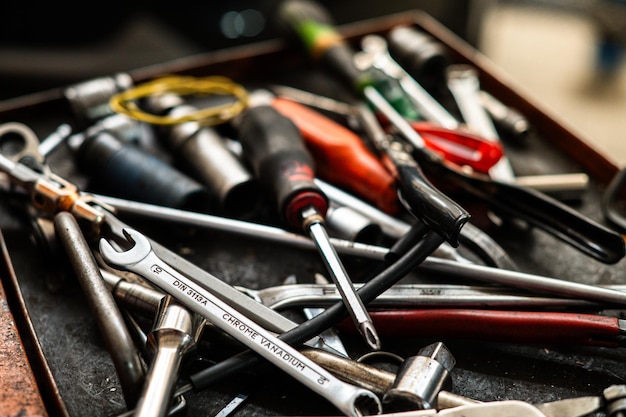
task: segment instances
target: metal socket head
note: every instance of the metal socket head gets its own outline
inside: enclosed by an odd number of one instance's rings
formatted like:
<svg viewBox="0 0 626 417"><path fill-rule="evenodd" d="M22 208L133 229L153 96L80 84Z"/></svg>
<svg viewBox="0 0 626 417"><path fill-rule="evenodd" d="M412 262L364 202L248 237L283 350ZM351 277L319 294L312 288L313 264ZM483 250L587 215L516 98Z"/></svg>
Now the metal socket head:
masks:
<svg viewBox="0 0 626 417"><path fill-rule="evenodd" d="M437 396L448 379L449 373L457 362L443 343L438 342L422 348L416 356L408 358L403 362L392 386L384 395L383 401L399 411L414 409L427 409L436 408Z"/></svg>
<svg viewBox="0 0 626 417"><path fill-rule="evenodd" d="M455 367L456 361L452 354L445 345L441 342L437 342L420 349L417 356L422 357L427 357L435 361L445 368L449 372Z"/></svg>

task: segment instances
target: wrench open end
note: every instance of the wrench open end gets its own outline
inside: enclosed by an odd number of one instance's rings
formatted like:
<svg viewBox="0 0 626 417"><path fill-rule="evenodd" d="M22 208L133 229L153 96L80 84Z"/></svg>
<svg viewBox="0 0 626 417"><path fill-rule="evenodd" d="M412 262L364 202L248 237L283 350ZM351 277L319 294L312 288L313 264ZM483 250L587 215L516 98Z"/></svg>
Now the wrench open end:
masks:
<svg viewBox="0 0 626 417"><path fill-rule="evenodd" d="M126 268L131 265L138 263L151 253L151 245L148 239L142 234L132 229L124 228L123 231L124 236L129 242L134 244L130 249L123 251L116 250L106 238L102 238L99 243L99 250L104 260L108 263L119 267Z"/></svg>

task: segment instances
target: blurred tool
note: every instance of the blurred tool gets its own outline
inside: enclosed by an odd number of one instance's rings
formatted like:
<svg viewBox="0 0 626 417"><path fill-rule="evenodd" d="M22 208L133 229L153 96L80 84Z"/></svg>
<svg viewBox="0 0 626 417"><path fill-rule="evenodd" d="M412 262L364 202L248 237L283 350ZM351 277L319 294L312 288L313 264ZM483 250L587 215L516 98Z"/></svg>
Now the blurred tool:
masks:
<svg viewBox="0 0 626 417"><path fill-rule="evenodd" d="M174 269L155 254L152 250L150 242L144 235L132 229L123 229L127 242L133 245L129 250L118 252L105 237L100 240L100 253L106 262L119 268L137 273L173 297L187 308L203 317L316 393L325 398L347 415L357 417L370 413L379 414L382 408L378 398L372 393L343 382L333 376L261 326L214 296Z"/></svg>
<svg viewBox="0 0 626 417"><path fill-rule="evenodd" d="M494 143L500 143L500 139L496 129L489 115L481 103L480 94L480 87L477 73L475 69L469 65L457 64L448 67L447 72L447 80L448 86L467 126L482 137ZM503 155L498 162L489 171L489 175L494 179L505 182L515 182L515 175L513 169L507 156Z"/></svg>
<svg viewBox="0 0 626 417"><path fill-rule="evenodd" d="M423 118L435 124L420 122L411 122L412 127L419 133L426 146L443 154L446 159L463 166L467 165L481 172L488 172L493 166L499 162L503 154L500 144L466 132L459 122L390 56L385 39L376 35L367 35L361 41L363 51L359 52L354 59L366 68L372 66L382 71L389 77L396 79L411 98L422 114Z"/></svg>
<svg viewBox="0 0 626 417"><path fill-rule="evenodd" d="M208 187L215 194L215 198L222 212L237 217L254 211L258 198L258 191L251 175L241 162L227 147L224 140L218 132L213 128L194 121L164 127L160 132L160 137L178 158L178 165ZM172 94L163 94L146 99L146 108L157 114L179 118L193 113L199 110L196 106L186 102L182 97Z"/></svg>
<svg viewBox="0 0 626 417"><path fill-rule="evenodd" d="M107 349L113 362L122 387L125 401L128 408L134 407L140 399L142 387L144 383L145 373L139 353L126 326L124 319L116 302L104 281L96 260L76 220L72 214L65 212L59 212L54 219L54 224L57 237L63 246L76 275L92 313L97 323Z"/></svg>
<svg viewBox="0 0 626 417"><path fill-rule="evenodd" d="M374 35L367 35L361 39L362 51L356 54L355 58L363 67L372 66L383 72L386 76L397 80L402 88L411 99L423 119L437 123L439 125L448 129L458 129L460 124L453 115L436 100L400 65L396 62L390 54L387 47L387 43L382 36ZM366 59L368 62L361 62Z"/></svg>
<svg viewBox="0 0 626 417"><path fill-rule="evenodd" d="M424 142L410 126L406 118L397 111L384 96L378 88L377 80L382 79L389 82L390 78L369 66L366 71L356 66L354 60L355 53L351 47L333 26L332 19L322 5L314 1L300 0L288 0L281 3L278 13L280 19L303 44L312 57L326 65L335 75L348 82L349 86L393 124L399 128L416 147L425 148ZM408 160L405 154L390 146L386 146L377 150L386 155L397 174L398 187L402 196L402 201L408 205L414 215L442 236L454 246L458 245L457 241L460 230L470 217L466 211L432 185L422 173L420 168L414 160Z"/></svg>
<svg viewBox="0 0 626 417"><path fill-rule="evenodd" d="M148 336L148 342L156 353L150 366L142 394L133 415L137 417L164 417L168 412L176 383L179 377L179 371L184 355L194 348L202 332L204 320L176 303L170 296L165 296L161 300L152 330Z"/></svg>
<svg viewBox="0 0 626 417"><path fill-rule="evenodd" d="M441 339L456 339L479 340L509 343L561 345L582 345L612 347L626 346L626 320L594 314L569 313L563 312L549 312L469 309L424 309L424 310L400 309L370 311L371 316L380 332L381 337L419 337ZM342 331L348 332L352 329L343 322L337 326Z"/></svg>
<svg viewBox="0 0 626 417"><path fill-rule="evenodd" d="M446 85L446 71L451 62L446 46L441 42L426 32L415 26L403 25L396 25L388 33L386 37L388 43L389 53L412 78L427 91L435 91ZM508 106L501 102L488 92L481 90L479 93L480 101L504 139L509 138L519 141L525 140L531 129L528 119L517 110ZM430 114L420 107L420 114L426 117ZM440 121L451 120L447 114ZM454 128L444 123L440 123L444 126Z"/></svg>
<svg viewBox="0 0 626 417"><path fill-rule="evenodd" d="M147 145L152 140L152 133L147 125L140 123L133 119L121 114L112 114L96 121L80 132L76 132L67 139L68 144L73 145L81 143L87 138L93 137L103 132L106 132L114 136L124 143L130 143L139 146Z"/></svg>
<svg viewBox="0 0 626 417"><path fill-rule="evenodd" d="M410 122L411 126L420 134L427 147L440 153L448 160L464 167L470 167L479 172L488 173L489 169L498 162L503 153L501 145L486 140L472 133L455 120L452 115L430 96L421 96L425 108L436 107L440 109L432 112L424 110L424 116L440 113L445 115L442 121L433 116L432 123L425 122ZM573 200L580 199L586 191L589 183L589 176L583 173L566 173L562 174L550 174L515 176L516 185L531 188L561 200ZM285 98L340 116L345 119L350 126L358 131L363 129L359 106L354 105L287 86L273 86L272 90ZM445 119L452 126L452 120L457 128L451 129L434 125L433 123L442 124Z"/></svg>
<svg viewBox="0 0 626 417"><path fill-rule="evenodd" d="M56 149L70 136L72 132L72 128L69 124L63 123L58 126L54 131L41 140L38 149L39 154L43 156L45 160L55 149Z"/></svg>
<svg viewBox="0 0 626 417"><path fill-rule="evenodd" d="M128 73L121 72L113 75L96 78L72 85L68 87L64 90L64 95L70 106L79 124L79 130L86 128L96 121L101 119L114 113L109 104L109 100L116 94L131 88L134 84L132 79Z"/></svg>
<svg viewBox="0 0 626 417"><path fill-rule="evenodd" d="M295 124L272 106L260 104L249 108L236 123L244 156L250 164L260 182L275 200L279 213L285 224L292 229L307 231L317 247L334 283L339 288L347 308L362 336L370 347L376 350L380 349L380 343L365 307L355 291L352 283L329 239L323 224L328 205L328 199L314 182L313 160L305 147L301 136Z"/></svg>
<svg viewBox="0 0 626 417"><path fill-rule="evenodd" d="M89 175L94 185L105 191L123 198L129 198L170 207L183 208L188 208L200 211L210 210L212 203L211 195L207 188L195 180L175 168L164 160L133 144L123 142L107 131L102 131L90 137L76 137L77 141L72 141L69 145L74 152L78 167Z"/></svg>
<svg viewBox="0 0 626 417"><path fill-rule="evenodd" d="M339 187L349 190L389 214L399 214L401 209L398 199L394 176L384 166L373 152L366 147L362 139L352 131L318 112L289 99L278 96L272 100L272 106L295 123L315 161L316 171L320 179L327 181Z"/></svg>
<svg viewBox="0 0 626 417"><path fill-rule="evenodd" d="M525 140L531 131L531 127L529 121L525 116L515 109L506 105L497 99L491 94L483 90L479 92L480 102L488 113L496 128L501 134L501 139L511 138L521 142Z"/></svg>
<svg viewBox="0 0 626 417"><path fill-rule="evenodd" d="M439 86L444 80L445 69L448 65L450 60L445 45L434 38L426 32L421 30L416 27L407 25L395 25L387 34L390 55L396 59L417 82L426 87L426 90L431 90Z"/></svg>

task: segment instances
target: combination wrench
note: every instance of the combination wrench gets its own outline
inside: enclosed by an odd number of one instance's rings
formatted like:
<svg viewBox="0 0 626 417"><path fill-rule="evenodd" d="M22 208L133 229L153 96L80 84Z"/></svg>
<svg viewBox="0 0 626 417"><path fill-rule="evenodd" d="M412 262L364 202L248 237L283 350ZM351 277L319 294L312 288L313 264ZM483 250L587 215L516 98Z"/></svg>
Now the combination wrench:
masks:
<svg viewBox="0 0 626 417"><path fill-rule="evenodd" d="M178 272L154 253L148 238L136 230L125 228L122 231L126 239L132 246L127 250L117 251L105 237L100 240L99 249L104 261L111 266L121 268L138 274L177 300L183 305L206 319L225 332L318 394L325 398L347 416L359 417L366 415L382 413L382 405L377 396L372 392L341 381L333 375L261 326Z"/></svg>

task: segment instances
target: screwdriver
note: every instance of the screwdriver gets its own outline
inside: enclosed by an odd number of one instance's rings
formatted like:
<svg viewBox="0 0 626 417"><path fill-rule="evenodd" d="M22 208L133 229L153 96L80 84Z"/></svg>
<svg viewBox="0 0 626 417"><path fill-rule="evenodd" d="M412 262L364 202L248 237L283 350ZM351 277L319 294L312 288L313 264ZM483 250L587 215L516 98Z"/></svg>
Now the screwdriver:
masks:
<svg viewBox="0 0 626 417"><path fill-rule="evenodd" d="M272 102L272 106L291 119L299 129L308 149L314 158L320 177L329 182L345 189L349 189L387 214L396 215L400 213L400 208L394 176L381 162L377 156L370 150L356 133L316 111L287 98L278 96Z"/></svg>
<svg viewBox="0 0 626 417"><path fill-rule="evenodd" d="M328 199L314 181L314 168L313 159L307 150L297 127L292 121L277 110L267 101L255 103L233 121L238 132L238 138L241 143L243 156L250 164L254 173L264 187L271 192L276 201L280 215L285 223L294 230L306 230L314 242L332 278L340 293L348 311L362 336L370 347L375 350L380 350L380 341L367 311L356 291L328 237L324 224L324 217L328 208ZM251 102L256 101L253 96Z"/></svg>
<svg viewBox="0 0 626 417"><path fill-rule="evenodd" d="M424 140L410 125L407 118L392 104L379 88L381 79L390 79L370 65L355 62L355 52L347 42L333 26L331 19L324 7L320 3L310 0L284 0L278 10L278 18L292 34L296 35L312 57L323 64L334 74L346 82L365 100L394 125L411 145L419 152L427 153ZM423 174L415 161L407 161L404 156L389 148L384 151L389 157L387 161L392 163L399 172L402 201L405 205L409 205L412 213L424 223L446 239L452 246L458 246L458 236L462 227L469 219L469 213L433 186Z"/></svg>

